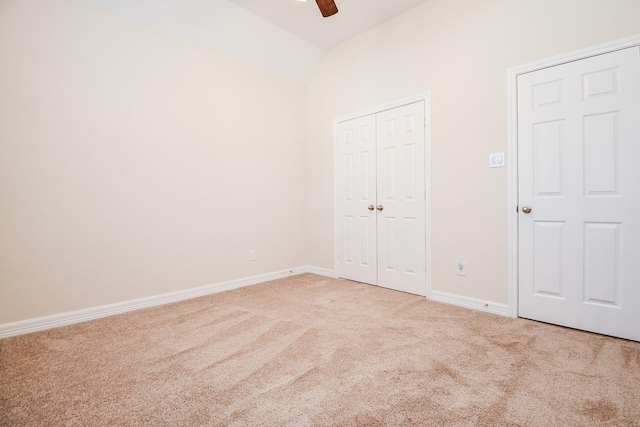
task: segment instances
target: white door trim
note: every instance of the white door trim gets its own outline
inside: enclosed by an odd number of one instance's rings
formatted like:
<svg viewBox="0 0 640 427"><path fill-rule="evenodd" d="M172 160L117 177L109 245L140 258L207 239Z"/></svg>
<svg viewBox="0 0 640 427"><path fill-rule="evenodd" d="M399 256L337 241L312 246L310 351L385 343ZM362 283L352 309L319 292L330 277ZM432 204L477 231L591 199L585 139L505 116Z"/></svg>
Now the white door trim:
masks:
<svg viewBox="0 0 640 427"><path fill-rule="evenodd" d="M426 192L425 207L425 230L426 234L425 263L426 268L425 281L426 297L431 300L432 290L431 231L431 92L427 92L375 107L360 111L344 116L333 119L333 144L334 160L333 164L334 172L333 204L334 232L334 271L337 277L339 273L338 261L336 257L338 250L337 230L335 224L337 216L337 205L336 201L337 187L337 154L336 145L338 141L336 131L338 123L400 107L417 102L424 101L425 107L425 185Z"/></svg>
<svg viewBox="0 0 640 427"><path fill-rule="evenodd" d="M518 317L518 279L519 275L518 266L519 261L518 246L518 214L516 210L518 201L518 160L517 145L518 141L517 116L517 79L519 75L615 51L640 45L640 34L632 37L618 40L571 52L512 68L507 71L508 83L508 188L508 312L511 317Z"/></svg>

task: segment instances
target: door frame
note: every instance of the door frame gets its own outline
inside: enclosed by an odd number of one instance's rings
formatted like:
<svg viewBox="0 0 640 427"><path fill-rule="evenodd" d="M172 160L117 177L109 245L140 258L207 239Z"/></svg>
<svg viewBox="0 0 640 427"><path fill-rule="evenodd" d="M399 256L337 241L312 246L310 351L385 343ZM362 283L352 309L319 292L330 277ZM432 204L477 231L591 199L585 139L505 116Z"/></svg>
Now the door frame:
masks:
<svg viewBox="0 0 640 427"><path fill-rule="evenodd" d="M432 292L431 222L431 113L431 92L428 91L420 94L356 112L340 117L334 118L333 123L333 192L334 246L333 248L334 268L335 277L339 277L339 265L337 257L338 252L337 223L337 151L337 125L342 122L408 105L417 102L424 101L425 107L425 182L425 188L426 192L425 203L425 230L426 236L425 240L426 244L425 251L425 292L426 298L430 299Z"/></svg>
<svg viewBox="0 0 640 427"><path fill-rule="evenodd" d="M507 73L508 85L507 89L508 103L508 218L508 315L512 317L518 317L519 267L519 238L518 227L519 215L517 211L518 199L518 156L517 99L517 79L519 75L555 66L636 46L640 46L640 35L634 36L586 48L508 69Z"/></svg>

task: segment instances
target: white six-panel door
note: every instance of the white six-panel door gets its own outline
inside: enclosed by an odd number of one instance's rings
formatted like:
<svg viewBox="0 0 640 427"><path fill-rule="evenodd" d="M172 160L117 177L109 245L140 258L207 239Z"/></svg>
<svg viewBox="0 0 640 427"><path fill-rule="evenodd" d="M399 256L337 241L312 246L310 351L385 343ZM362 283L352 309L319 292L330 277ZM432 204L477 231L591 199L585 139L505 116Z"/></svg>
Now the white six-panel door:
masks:
<svg viewBox="0 0 640 427"><path fill-rule="evenodd" d="M426 219L425 142L425 102L421 101L396 108L339 123L336 127L336 228L337 272L340 277L421 295L426 295Z"/></svg>
<svg viewBox="0 0 640 427"><path fill-rule="evenodd" d="M518 80L519 306L519 316L629 339L640 340L640 48L634 47L521 75Z"/></svg>
<svg viewBox="0 0 640 427"><path fill-rule="evenodd" d="M336 220L339 277L377 285L376 215L376 118L374 114L337 124L336 133Z"/></svg>
<svg viewBox="0 0 640 427"><path fill-rule="evenodd" d="M378 285L384 287L426 296L425 274L426 251L425 212L425 152L424 101L388 110L377 114L377 206L381 208L377 215L378 267Z"/></svg>

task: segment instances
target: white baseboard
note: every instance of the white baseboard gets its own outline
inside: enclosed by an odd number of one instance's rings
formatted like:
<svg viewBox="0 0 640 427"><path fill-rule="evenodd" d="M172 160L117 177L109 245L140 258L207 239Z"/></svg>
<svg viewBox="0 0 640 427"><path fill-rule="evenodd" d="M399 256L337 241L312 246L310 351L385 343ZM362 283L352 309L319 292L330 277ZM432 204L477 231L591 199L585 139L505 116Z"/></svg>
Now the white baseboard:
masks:
<svg viewBox="0 0 640 427"><path fill-rule="evenodd" d="M334 277L332 270L325 269L309 266L304 266L285 270L194 288L111 304L57 314L4 324L0 324L0 339L69 325L110 316L142 309L181 301L193 298L222 292L303 273L311 273L325 276Z"/></svg>
<svg viewBox="0 0 640 427"><path fill-rule="evenodd" d="M324 276L332 278L337 278L337 276L334 270L312 266L307 266L307 271L305 272L323 276Z"/></svg>
<svg viewBox="0 0 640 427"><path fill-rule="evenodd" d="M111 304L9 323L0 324L0 339L74 324L137 310L176 302L235 289L299 274L310 273L333 278L337 277L334 270L311 266L302 266L294 268L205 286L169 293ZM471 309L483 311L505 316L510 316L507 305L484 301L473 298L432 290L430 300L437 301Z"/></svg>
<svg viewBox="0 0 640 427"><path fill-rule="evenodd" d="M507 317L511 317L509 312L508 305L462 296L434 290L431 293L430 299L434 301L441 302L467 308L491 313Z"/></svg>

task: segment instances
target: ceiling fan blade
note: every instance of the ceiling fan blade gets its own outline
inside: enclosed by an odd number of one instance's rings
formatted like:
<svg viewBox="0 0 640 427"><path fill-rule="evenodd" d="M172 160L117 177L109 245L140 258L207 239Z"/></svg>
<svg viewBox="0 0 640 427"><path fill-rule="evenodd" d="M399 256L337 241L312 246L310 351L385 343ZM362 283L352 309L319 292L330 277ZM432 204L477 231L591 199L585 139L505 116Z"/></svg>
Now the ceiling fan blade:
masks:
<svg viewBox="0 0 640 427"><path fill-rule="evenodd" d="M337 13L338 13L338 9L334 1L335 0L316 0L316 2L322 14L325 18L333 15Z"/></svg>

